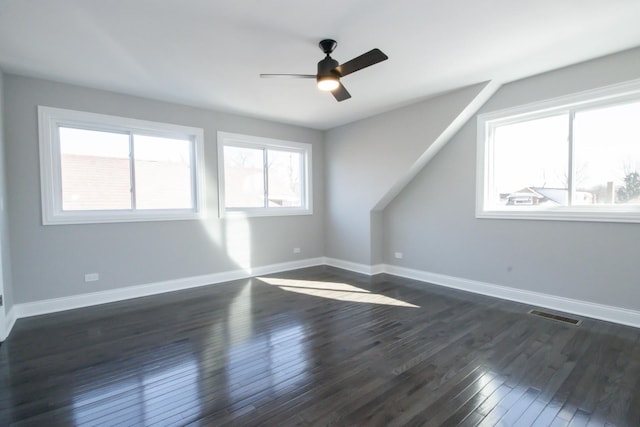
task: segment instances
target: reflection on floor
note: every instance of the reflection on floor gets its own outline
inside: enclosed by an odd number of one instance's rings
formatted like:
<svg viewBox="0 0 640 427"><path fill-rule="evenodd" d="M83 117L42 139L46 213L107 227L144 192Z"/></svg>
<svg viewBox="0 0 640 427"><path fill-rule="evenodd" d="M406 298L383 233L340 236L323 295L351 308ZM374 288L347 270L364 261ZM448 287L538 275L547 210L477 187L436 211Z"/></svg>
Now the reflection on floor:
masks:
<svg viewBox="0 0 640 427"><path fill-rule="evenodd" d="M182 420L182 415L178 413L168 417L171 408L178 408L185 402L198 402L198 379L197 360L191 353L188 343L182 342L163 347L155 355L165 354L161 364L146 366L144 358L139 356L121 361L126 367L114 363L86 368L74 374L79 377L90 376L93 380L89 388L80 387L74 388L73 403L73 416L75 425L89 425L97 418L107 418L112 425L150 425L178 423ZM113 377L113 371L131 370L131 364L138 367L131 376ZM194 405L193 414L199 413L199 405ZM181 399L174 399L177 394Z"/></svg>
<svg viewBox="0 0 640 427"><path fill-rule="evenodd" d="M640 330L588 319L578 328L531 316L526 306L385 275L371 278L327 267L319 267L17 321L10 338L0 348L0 425L243 425L514 425L640 425Z"/></svg>

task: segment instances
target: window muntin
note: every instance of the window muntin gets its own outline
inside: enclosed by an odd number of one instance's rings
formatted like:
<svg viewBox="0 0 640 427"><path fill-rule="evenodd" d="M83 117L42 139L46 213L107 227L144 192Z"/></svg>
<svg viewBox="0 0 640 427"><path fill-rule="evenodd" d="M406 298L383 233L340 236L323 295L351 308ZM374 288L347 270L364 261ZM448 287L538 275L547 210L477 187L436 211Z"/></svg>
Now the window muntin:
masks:
<svg viewBox="0 0 640 427"><path fill-rule="evenodd" d="M626 84L526 106L481 115L478 119L478 189L476 213L478 217L501 218L516 218L640 222L640 82Z"/></svg>
<svg viewBox="0 0 640 427"><path fill-rule="evenodd" d="M219 150L220 206L221 215L239 215L252 216L307 214L312 213L311 202L311 145L302 143L243 135L218 132Z"/></svg>
<svg viewBox="0 0 640 427"><path fill-rule="evenodd" d="M203 129L46 107L39 107L43 224L53 224L188 219L200 218L204 211L204 187L202 157Z"/></svg>

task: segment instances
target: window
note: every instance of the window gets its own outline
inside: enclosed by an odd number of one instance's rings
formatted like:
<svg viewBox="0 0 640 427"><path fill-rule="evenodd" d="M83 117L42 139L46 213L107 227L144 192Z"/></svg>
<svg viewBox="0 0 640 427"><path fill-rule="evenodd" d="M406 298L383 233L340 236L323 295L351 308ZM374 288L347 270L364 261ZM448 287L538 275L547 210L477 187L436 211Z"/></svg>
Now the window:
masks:
<svg viewBox="0 0 640 427"><path fill-rule="evenodd" d="M218 132L218 143L220 210L221 216L237 214L253 216L311 214L311 145L302 143L220 132Z"/></svg>
<svg viewBox="0 0 640 427"><path fill-rule="evenodd" d="M478 160L477 217L635 222L640 222L640 80L566 97L478 116Z"/></svg>
<svg viewBox="0 0 640 427"><path fill-rule="evenodd" d="M39 106L41 180L43 220L44 225L131 221L193 219L200 217L204 210L202 157L203 151L203 129Z"/></svg>

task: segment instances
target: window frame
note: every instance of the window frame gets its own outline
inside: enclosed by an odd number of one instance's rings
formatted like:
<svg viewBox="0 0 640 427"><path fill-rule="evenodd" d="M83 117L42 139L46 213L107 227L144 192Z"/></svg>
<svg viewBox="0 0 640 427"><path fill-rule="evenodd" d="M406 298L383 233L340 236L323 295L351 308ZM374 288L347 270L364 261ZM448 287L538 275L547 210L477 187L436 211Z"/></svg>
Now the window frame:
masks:
<svg viewBox="0 0 640 427"><path fill-rule="evenodd" d="M39 146L42 214L43 225L80 224L180 220L191 220L204 218L205 206L204 131L200 128L80 111L38 105ZM60 126L88 130L171 138L187 139L191 141L191 162L192 166L191 183L193 207L189 209L139 209L95 210L62 210L62 172L59 131ZM133 176L134 167L130 164L134 161L132 152L129 154L130 172ZM131 186L136 185L132 179Z"/></svg>
<svg viewBox="0 0 640 427"><path fill-rule="evenodd" d="M550 207L543 209L532 209L525 206L502 209L490 205L491 185L491 161L493 146L493 130L498 126L542 118L563 113L571 115L583 111L640 101L640 79L626 82L532 103L481 114L477 118L476 213L476 218L578 221L640 223L640 206L628 205L599 205L595 206L581 205ZM573 166L572 139L566 144L569 151L569 173L571 176Z"/></svg>
<svg viewBox="0 0 640 427"><path fill-rule="evenodd" d="M219 214L220 218L229 217L250 217L273 216L302 215L313 215L312 178L312 144L234 133L219 131L217 135L218 151L218 174ZM268 150L268 149L298 152L302 154L301 169L301 195L302 207L263 207L227 208L225 202L225 181L224 146L229 146ZM268 193L268 181L265 179L265 193ZM266 167L263 173L267 174Z"/></svg>

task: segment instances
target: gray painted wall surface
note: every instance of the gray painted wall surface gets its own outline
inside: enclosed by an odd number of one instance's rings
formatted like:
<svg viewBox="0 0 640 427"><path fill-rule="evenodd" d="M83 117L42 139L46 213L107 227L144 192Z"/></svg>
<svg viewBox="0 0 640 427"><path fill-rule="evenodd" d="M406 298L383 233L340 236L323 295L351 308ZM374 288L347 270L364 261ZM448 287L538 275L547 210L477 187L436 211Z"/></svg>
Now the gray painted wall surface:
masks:
<svg viewBox="0 0 640 427"><path fill-rule="evenodd" d="M11 265L11 260L9 242L9 226L7 209L6 170L5 156L6 150L4 124L4 74L0 70L0 246L2 253L2 271L4 287L4 306L7 313L13 305L13 301Z"/></svg>
<svg viewBox="0 0 640 427"><path fill-rule="evenodd" d="M97 90L11 75L5 75L5 121L8 182L8 204L10 223L15 303L21 303L232 270L249 266L258 266L322 256L323 252L323 133L319 131ZM200 127L204 129L208 219L204 221L179 221L43 226L41 220L37 116L36 105L41 105ZM314 215L221 220L217 216L217 166L216 131L223 131L304 142L313 144ZM84 283L84 273L99 272L99 282ZM293 254L292 247L301 247L301 254Z"/></svg>
<svg viewBox="0 0 640 427"><path fill-rule="evenodd" d="M382 261L382 252L377 250L381 241L380 227L382 223L380 215L371 212L374 207L396 182L466 106L474 99L485 85L481 84L465 88L412 105L327 131L325 138L325 203L326 207L325 226L325 252L328 257L364 264L375 264Z"/></svg>
<svg viewBox="0 0 640 427"><path fill-rule="evenodd" d="M388 263L415 269L598 303L640 310L640 224L551 221L475 219L476 159L476 120L471 120L384 211L384 234L385 258ZM559 96L623 81L640 78L640 48L505 85L482 109L481 113ZM403 260L393 259L393 251L404 252Z"/></svg>

